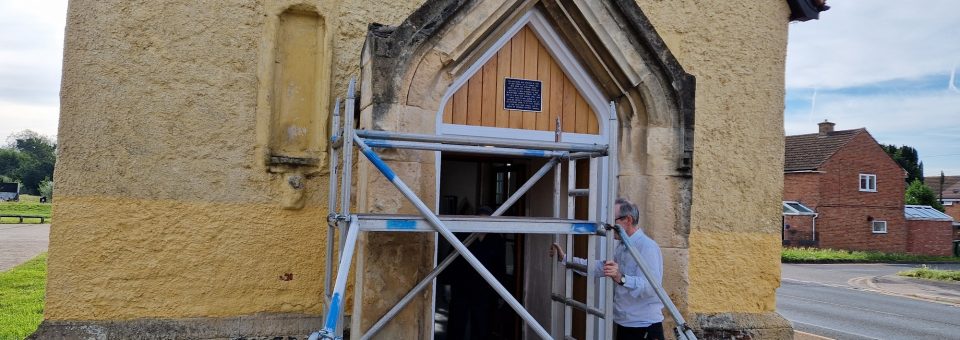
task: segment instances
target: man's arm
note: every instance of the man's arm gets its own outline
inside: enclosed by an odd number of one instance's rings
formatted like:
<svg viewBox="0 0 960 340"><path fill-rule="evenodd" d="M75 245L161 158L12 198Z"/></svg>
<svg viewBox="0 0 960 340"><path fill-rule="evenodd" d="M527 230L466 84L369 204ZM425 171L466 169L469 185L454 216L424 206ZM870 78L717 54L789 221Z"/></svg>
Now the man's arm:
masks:
<svg viewBox="0 0 960 340"><path fill-rule="evenodd" d="M565 257L562 262L570 262L587 268L588 260L586 259L571 256L569 259ZM603 270L604 262L601 260L595 260L594 276L601 277L604 275ZM574 271L583 276L586 276L586 272L578 270Z"/></svg>
<svg viewBox="0 0 960 340"><path fill-rule="evenodd" d="M628 289L630 295L634 297L652 297L657 296L652 286L643 275L637 264L637 275L628 275L624 274L624 287ZM662 284L663 263L660 249L656 246L650 246L639 249L640 256L650 270L651 276L656 280L658 284Z"/></svg>
<svg viewBox="0 0 960 340"><path fill-rule="evenodd" d="M564 265L568 262L587 268L588 260L572 256L568 258L565 253L562 249L557 243L553 243L551 247L549 252L551 257L558 256L557 261ZM604 276L603 268L604 262L598 259L595 269L595 276ZM580 275L586 276L586 272L578 270L573 271Z"/></svg>

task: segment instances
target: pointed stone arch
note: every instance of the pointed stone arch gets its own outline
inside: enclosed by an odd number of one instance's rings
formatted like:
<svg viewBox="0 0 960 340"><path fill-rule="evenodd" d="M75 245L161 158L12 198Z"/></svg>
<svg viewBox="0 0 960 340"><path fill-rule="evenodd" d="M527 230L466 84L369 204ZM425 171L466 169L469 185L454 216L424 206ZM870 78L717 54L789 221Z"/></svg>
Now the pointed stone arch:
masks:
<svg viewBox="0 0 960 340"><path fill-rule="evenodd" d="M393 27L374 24L370 27L362 55L360 128L429 134L444 133L443 107L450 95L463 85L462 80L477 72L491 52L518 27L545 25L554 33L537 35L548 45L565 47L550 51L558 62L576 63L577 67L564 70L585 97L592 97L598 115L606 115L605 103L614 102L619 118L620 194L637 203L641 211L641 224L649 227L646 231L660 243L666 256L672 259L665 269L674 276L663 278L670 294L681 309L685 309L688 284L686 270L692 188L691 180L694 124L694 78L681 67L635 2L628 0L574 2L553 0L511 1L428 0L400 25ZM361 333L410 288L401 282L386 289L381 285L363 282L384 282L385 276L398 271L382 269L400 267L407 273L427 273L433 266L432 239L422 235L370 235L361 245L353 323L354 330ZM358 210L392 213L411 212L385 182L382 192L373 175L367 178L361 162L357 202ZM435 160L432 153L385 150L384 159L416 172L421 198L434 196ZM407 308L386 331L398 337L424 338L417 326L428 322L432 304L420 303ZM379 244L419 244L418 261L397 260L395 254L388 256ZM364 266L377 267L381 271L363 270ZM377 293L377 301L363 295ZM525 137L536 138L537 133L525 133ZM570 55L557 57L564 50Z"/></svg>
<svg viewBox="0 0 960 340"><path fill-rule="evenodd" d="M682 175L690 175L692 162L695 82L693 77L684 71L635 2L627 0L591 2L580 4L557 1L507 1L496 4L468 1L432 0L427 2L398 27L371 25L363 55L363 62L370 75L376 74L368 88L372 91L369 103L374 117L380 117L394 104L427 109L437 108L454 82L469 70L497 40L511 29L510 24L522 20L535 6L557 30L559 38L574 51L579 51L575 57L599 86L603 97L616 101L623 128L649 127L657 129L657 139L663 139L663 132L677 139L679 149L671 152L672 163L662 170L673 170ZM647 138L643 136L624 135L625 139Z"/></svg>

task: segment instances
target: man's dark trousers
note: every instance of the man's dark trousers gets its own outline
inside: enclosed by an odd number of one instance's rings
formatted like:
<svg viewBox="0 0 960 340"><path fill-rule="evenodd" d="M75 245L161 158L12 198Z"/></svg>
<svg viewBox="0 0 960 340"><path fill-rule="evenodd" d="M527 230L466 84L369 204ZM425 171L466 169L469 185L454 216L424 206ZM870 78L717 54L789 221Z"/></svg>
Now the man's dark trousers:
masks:
<svg viewBox="0 0 960 340"><path fill-rule="evenodd" d="M626 327L616 324L616 340L641 340L652 339L663 340L665 339L663 331L662 323L658 322L647 327Z"/></svg>

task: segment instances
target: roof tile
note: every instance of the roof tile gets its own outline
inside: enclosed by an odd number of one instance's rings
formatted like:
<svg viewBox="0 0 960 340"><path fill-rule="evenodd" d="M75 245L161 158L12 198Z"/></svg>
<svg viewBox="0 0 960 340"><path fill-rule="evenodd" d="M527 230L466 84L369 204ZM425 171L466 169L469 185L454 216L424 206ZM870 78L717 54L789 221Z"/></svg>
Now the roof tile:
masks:
<svg viewBox="0 0 960 340"><path fill-rule="evenodd" d="M856 136L866 130L861 128L859 129L834 131L822 136L818 133L790 136L786 136L785 145L785 158L784 171L815 170L821 166L836 152Z"/></svg>
<svg viewBox="0 0 960 340"><path fill-rule="evenodd" d="M960 176L944 176L944 184L942 194L944 199L960 199ZM924 177L924 183L934 191L934 193L938 193L940 186L940 176L932 176L928 177Z"/></svg>

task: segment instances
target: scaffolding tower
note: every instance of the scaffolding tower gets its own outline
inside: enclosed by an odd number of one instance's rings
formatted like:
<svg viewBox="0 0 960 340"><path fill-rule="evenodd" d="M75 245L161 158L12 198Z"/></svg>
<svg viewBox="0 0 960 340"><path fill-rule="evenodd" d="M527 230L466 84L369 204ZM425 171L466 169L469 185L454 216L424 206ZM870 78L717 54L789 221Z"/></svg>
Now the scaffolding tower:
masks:
<svg viewBox="0 0 960 340"><path fill-rule="evenodd" d="M327 246L324 292L328 308L322 329L310 335L309 339L343 339L344 292L359 232L437 232L455 249L359 338L369 340L458 257L462 256L539 337L572 339L572 308L578 308L586 313L586 338L612 338L613 282L594 276L597 257L613 259L614 232L626 239L626 234L613 223L615 219L614 203L617 196L617 135L619 128L614 104L610 102L607 126L608 144L560 143L560 128L557 122L555 143L502 138L427 135L354 129L355 80L351 80L347 90L342 125L340 121L340 98L336 100L332 120L332 134L329 145L330 173L328 226L328 241L334 240L335 230L339 230L339 257L336 279L331 290L333 247ZM407 149L548 159L546 163L489 216L439 216L424 203L393 171L372 148L389 149ZM484 233L553 234L555 243L564 244L570 255L573 247L573 235L588 235L588 265L584 267L569 263L558 269L558 265L553 266L550 298L552 302L550 332L538 322L467 248ZM350 214L350 207L353 150L354 146L389 180L418 211L420 215ZM553 218L501 217L504 213L550 171L554 169ZM637 250L624 243L676 322L675 333L679 339L696 339L676 308L639 256ZM591 170L599 169L598 158L607 157L606 178L592 178L587 188L576 188L577 161L589 161ZM581 302L573 298L573 275L574 271L586 273L586 301ZM567 216L561 219L561 161L568 161ZM575 199L582 196L588 197L589 220L575 220ZM472 232L462 243L453 232ZM598 197L598 186L606 185L606 197ZM338 158L342 163L342 174L337 172ZM599 176L594 170L590 177Z"/></svg>

